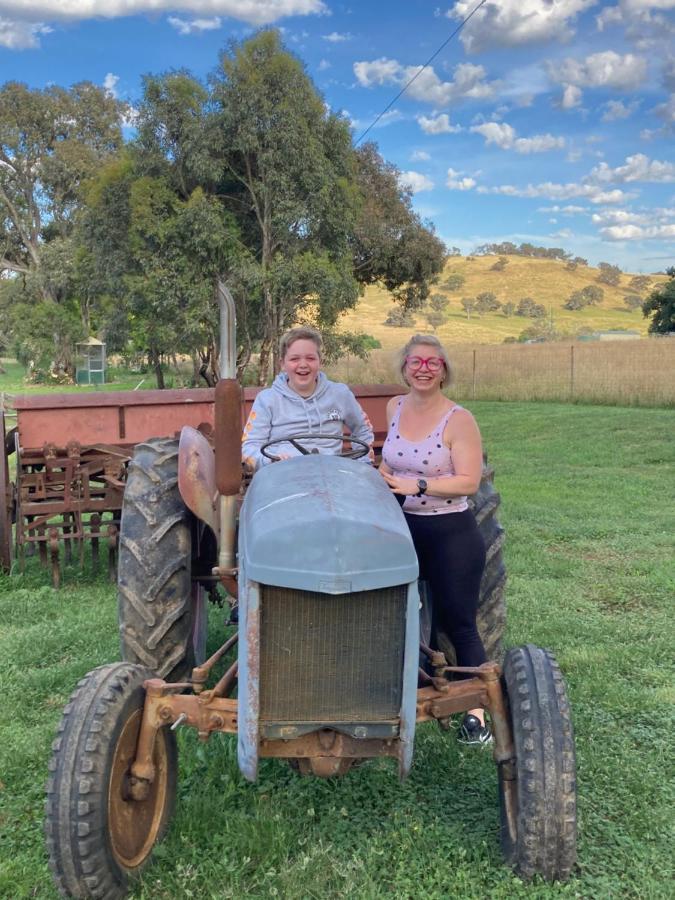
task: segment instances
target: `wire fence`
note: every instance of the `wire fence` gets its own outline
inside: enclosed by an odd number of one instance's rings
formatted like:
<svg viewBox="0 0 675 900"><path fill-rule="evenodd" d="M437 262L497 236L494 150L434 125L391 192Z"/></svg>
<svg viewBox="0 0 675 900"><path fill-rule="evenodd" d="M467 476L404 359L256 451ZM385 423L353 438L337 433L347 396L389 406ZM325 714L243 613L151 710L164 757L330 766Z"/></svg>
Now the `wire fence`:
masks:
<svg viewBox="0 0 675 900"><path fill-rule="evenodd" d="M458 400L489 400L582 402L613 405L675 406L675 336L649 339L515 345L447 346L453 370L450 393ZM373 351L367 361L348 356L327 369L330 376L350 383L389 382L400 380L397 364L397 353L390 351Z"/></svg>

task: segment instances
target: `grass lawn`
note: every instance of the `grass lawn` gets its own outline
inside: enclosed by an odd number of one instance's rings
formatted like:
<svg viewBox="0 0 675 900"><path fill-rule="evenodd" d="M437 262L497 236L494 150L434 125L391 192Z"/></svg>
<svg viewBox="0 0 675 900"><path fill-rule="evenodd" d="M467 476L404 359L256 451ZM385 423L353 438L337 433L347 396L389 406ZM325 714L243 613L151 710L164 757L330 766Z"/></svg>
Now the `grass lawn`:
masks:
<svg viewBox="0 0 675 900"><path fill-rule="evenodd" d="M496 771L488 753L458 747L453 736L430 724L418 728L414 772L399 786L393 764L381 761L361 766L340 780L303 780L280 761L263 760L259 782L251 786L238 775L234 740L221 735L200 746L193 733L181 733L178 814L134 894L135 898L463 898L670 898L673 890L673 644L672 603L673 413L665 410L483 402L473 404L494 464L507 536L509 645L529 641L553 649L567 677L577 737L580 828L578 872L568 884L524 883L500 862ZM62 591L55 593L33 559L25 576L0 577L0 678L3 706L0 721L0 896L10 898L55 898L42 841L43 791L51 740L65 700L83 673L118 656L114 588L88 571L66 570ZM210 641L216 642L222 611L214 610Z"/></svg>

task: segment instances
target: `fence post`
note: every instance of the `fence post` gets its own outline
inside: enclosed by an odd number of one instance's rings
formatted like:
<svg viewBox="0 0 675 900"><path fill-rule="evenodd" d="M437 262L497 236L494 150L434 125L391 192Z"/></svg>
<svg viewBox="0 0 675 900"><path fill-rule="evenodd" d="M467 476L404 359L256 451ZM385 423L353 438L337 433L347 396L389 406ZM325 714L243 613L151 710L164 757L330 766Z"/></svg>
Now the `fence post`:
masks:
<svg viewBox="0 0 675 900"><path fill-rule="evenodd" d="M572 343L570 346L570 398L573 398L574 394L574 379L575 375L574 366L574 346Z"/></svg>
<svg viewBox="0 0 675 900"><path fill-rule="evenodd" d="M474 348L472 352L472 400L475 400L476 396L476 349Z"/></svg>

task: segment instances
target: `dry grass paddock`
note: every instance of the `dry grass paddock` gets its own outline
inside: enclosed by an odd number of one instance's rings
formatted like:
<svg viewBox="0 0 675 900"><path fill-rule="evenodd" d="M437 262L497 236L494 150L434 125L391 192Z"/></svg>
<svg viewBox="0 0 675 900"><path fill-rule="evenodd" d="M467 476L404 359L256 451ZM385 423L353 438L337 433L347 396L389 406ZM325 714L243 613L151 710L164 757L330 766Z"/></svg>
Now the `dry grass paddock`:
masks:
<svg viewBox="0 0 675 900"><path fill-rule="evenodd" d="M453 366L452 395L458 399L525 401L534 400L568 401L617 405L670 406L675 404L675 338L666 337L635 340L596 342L569 342L523 345L480 345L473 348L464 344L446 345ZM365 361L346 356L327 370L330 376L350 383L391 382L399 380L396 364L397 352L389 350L377 350ZM410 335L401 332L401 344Z"/></svg>

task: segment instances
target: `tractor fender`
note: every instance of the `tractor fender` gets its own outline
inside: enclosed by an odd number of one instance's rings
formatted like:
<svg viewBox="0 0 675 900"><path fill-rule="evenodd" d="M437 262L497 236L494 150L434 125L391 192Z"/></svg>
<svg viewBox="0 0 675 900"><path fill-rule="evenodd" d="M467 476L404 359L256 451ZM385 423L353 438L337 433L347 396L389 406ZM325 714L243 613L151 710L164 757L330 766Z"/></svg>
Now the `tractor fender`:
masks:
<svg viewBox="0 0 675 900"><path fill-rule="evenodd" d="M199 520L205 522L211 529L217 538L219 534L218 499L219 493L216 485L215 462L214 452L208 441L201 432L190 426L184 426L181 431L179 443L178 472L178 485L180 494L186 506Z"/></svg>

